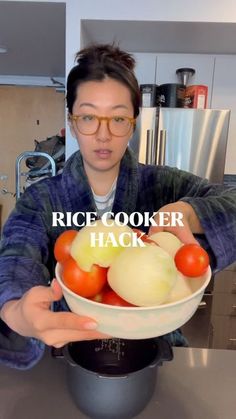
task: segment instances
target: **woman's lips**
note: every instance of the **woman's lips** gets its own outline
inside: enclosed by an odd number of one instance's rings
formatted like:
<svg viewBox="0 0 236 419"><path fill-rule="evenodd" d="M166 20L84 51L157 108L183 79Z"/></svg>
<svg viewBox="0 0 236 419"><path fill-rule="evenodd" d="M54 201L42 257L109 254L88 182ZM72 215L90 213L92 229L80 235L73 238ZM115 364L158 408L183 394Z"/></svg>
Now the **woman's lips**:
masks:
<svg viewBox="0 0 236 419"><path fill-rule="evenodd" d="M105 149L97 149L99 150L95 150L95 154L98 155L96 156L102 159L104 159L109 158L111 154L111 150Z"/></svg>

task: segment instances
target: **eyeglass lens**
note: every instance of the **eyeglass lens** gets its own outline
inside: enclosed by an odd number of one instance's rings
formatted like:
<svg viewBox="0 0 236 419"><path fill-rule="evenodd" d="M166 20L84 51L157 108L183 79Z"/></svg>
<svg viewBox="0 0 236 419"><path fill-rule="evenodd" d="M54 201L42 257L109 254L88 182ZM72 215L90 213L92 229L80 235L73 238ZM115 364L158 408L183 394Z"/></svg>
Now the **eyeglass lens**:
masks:
<svg viewBox="0 0 236 419"><path fill-rule="evenodd" d="M98 129L101 122L99 118L97 116L91 115L81 115L83 116L79 116L76 120L77 127L80 132L86 135L91 135L97 132ZM113 134L118 136L122 136L127 135L132 125L129 119L125 117L115 116L117 117L109 118L111 119L106 119L106 123L108 124L109 131Z"/></svg>

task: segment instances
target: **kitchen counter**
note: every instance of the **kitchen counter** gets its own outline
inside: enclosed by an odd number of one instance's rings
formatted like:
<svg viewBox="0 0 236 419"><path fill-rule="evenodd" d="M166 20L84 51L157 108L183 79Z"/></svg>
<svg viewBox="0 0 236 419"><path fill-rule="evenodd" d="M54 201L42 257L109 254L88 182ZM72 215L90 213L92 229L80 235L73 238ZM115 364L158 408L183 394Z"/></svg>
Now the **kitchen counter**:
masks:
<svg viewBox="0 0 236 419"><path fill-rule="evenodd" d="M236 381L236 351L225 350L184 348L174 348L174 361L166 362L158 369L158 378L154 396L143 412L135 417L139 419L234 419L236 415L236 399L235 395ZM0 419L83 419L87 417L80 413L69 394L66 381L66 366L63 360L52 359L49 350L38 365L27 371L21 371L8 368L0 365Z"/></svg>

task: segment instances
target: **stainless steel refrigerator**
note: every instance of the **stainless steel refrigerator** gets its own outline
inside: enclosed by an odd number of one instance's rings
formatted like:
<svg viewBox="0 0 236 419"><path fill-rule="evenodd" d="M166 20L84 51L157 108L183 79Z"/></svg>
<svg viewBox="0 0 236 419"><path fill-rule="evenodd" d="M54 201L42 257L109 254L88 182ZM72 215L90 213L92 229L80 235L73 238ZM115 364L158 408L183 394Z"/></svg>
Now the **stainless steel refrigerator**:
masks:
<svg viewBox="0 0 236 419"><path fill-rule="evenodd" d="M229 110L194 109L172 108L147 108L141 108L140 115L134 135L130 142L130 146L137 156L140 162L150 164L157 164L166 165L188 171L216 183L222 183L224 174L227 142L230 114ZM190 346L203 348L212 346L212 337L213 329L211 323L211 315L213 292L213 281L211 281L206 290L198 309L194 315L181 329L188 340Z"/></svg>
<svg viewBox="0 0 236 419"><path fill-rule="evenodd" d="M224 173L227 142L230 114L230 110L204 109L162 108L144 108L141 109L134 135L130 142L130 146L135 152L139 161L143 163L167 165L191 172L201 177L209 179L211 182L222 183Z"/></svg>

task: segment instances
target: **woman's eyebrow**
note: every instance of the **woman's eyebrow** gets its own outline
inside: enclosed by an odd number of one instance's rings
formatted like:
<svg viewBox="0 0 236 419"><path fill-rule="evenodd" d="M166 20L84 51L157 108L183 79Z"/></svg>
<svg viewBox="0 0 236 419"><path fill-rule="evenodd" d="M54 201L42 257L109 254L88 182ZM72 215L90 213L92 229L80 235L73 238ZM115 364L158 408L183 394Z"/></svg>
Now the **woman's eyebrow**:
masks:
<svg viewBox="0 0 236 419"><path fill-rule="evenodd" d="M90 106L94 108L96 108L96 106L91 103L83 102L85 103L81 103L79 106L79 107L86 106Z"/></svg>
<svg viewBox="0 0 236 419"><path fill-rule="evenodd" d="M95 109L96 109L96 106L93 104L88 102L84 102L79 105L80 108L84 106L89 106ZM113 105L112 109L118 109L120 108L127 109L129 108L125 105L123 104L119 104L114 106Z"/></svg>
<svg viewBox="0 0 236 419"><path fill-rule="evenodd" d="M121 108L128 109L128 106L127 106L123 104L119 104L114 106L111 108L113 109Z"/></svg>

